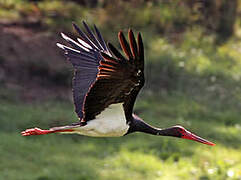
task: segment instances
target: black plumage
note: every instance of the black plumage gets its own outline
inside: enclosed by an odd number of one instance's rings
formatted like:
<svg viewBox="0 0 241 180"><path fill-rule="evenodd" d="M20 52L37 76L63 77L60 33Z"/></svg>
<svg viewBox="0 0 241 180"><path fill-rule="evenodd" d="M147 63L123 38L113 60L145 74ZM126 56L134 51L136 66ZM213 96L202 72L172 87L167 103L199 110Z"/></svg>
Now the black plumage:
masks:
<svg viewBox="0 0 241 180"><path fill-rule="evenodd" d="M75 107L75 111L81 121L83 118L83 105L86 95L89 90L90 86L96 81L98 70L99 62L103 59L100 52L110 53L109 52L103 39L97 28L96 27L96 31L98 35L98 40L93 33L89 28L85 22L83 22L85 29L86 27L87 35L83 32L80 29L76 24L72 24L74 28L80 37L77 41L82 41L78 43L67 37L66 35L62 34L63 38L73 47L71 48L59 44L59 47L64 48L66 56L72 64L74 68L73 88L73 96ZM85 42L86 44L82 43Z"/></svg>
<svg viewBox="0 0 241 180"><path fill-rule="evenodd" d="M75 106L75 110L82 122L86 122L93 119L110 105L118 103L124 103L124 109L128 121L132 121L132 111L136 97L141 88L144 84L144 50L141 35L138 33L138 42L136 42L133 32L130 29L128 33L130 44L129 45L121 30L118 35L121 47L127 57L125 58L112 44L108 43L108 48L96 26L94 26L96 34L95 35L84 21L83 24L87 33L85 33L77 27L77 25L73 24L74 28L81 38L87 45L82 48L83 44L79 44L64 35L62 35L73 48L69 48L61 45L60 47L64 49L67 57L75 68L75 74L73 80L73 93Z"/></svg>

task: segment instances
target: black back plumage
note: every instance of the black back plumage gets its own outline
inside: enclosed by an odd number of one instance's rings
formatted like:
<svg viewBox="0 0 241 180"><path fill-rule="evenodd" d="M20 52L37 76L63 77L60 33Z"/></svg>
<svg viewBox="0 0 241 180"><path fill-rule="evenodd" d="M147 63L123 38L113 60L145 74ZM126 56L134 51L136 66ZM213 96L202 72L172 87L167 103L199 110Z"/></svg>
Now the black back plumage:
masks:
<svg viewBox="0 0 241 180"><path fill-rule="evenodd" d="M140 90L144 84L144 50L141 35L138 33L137 43L133 33L130 29L128 33L130 42L130 46L121 31L119 32L118 36L122 49L127 57L124 57L110 42L107 47L98 29L94 25L96 35L92 32L85 22L83 23L87 33L82 32L75 24L73 26L78 33L81 39L76 39L80 42L78 43L64 35L61 36L74 48L72 48L59 44L57 45L65 50L66 55L74 67L75 73L73 80L73 93L75 106L75 110L82 122L85 122L93 119L111 104L122 103L125 111L126 119L131 121L132 117L132 113L135 100Z"/></svg>

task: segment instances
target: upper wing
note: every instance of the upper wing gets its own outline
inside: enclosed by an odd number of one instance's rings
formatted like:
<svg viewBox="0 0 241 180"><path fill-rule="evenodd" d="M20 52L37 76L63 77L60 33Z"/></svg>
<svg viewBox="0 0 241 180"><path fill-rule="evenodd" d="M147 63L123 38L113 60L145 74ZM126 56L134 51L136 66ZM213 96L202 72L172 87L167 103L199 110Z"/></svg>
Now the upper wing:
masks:
<svg viewBox="0 0 241 180"><path fill-rule="evenodd" d="M74 67L75 72L73 80L73 94L75 107L75 111L78 115L81 120L83 118L83 114L82 110L85 97L91 85L96 79L98 71L99 62L103 59L100 53L101 52L111 55L106 45L106 44L96 26L94 26L96 34L95 36L85 22L83 24L87 33L82 32L74 23L73 26L75 30L76 30L80 37L81 38L77 38L77 42L68 37L62 33L61 34L64 39L72 46L72 48L65 46L61 44L57 43L57 46L65 50L65 55L70 61Z"/></svg>
<svg viewBox="0 0 241 180"><path fill-rule="evenodd" d="M138 80L138 83L131 92L129 96L125 99L124 106L126 119L132 119L132 114L135 101L138 94L141 89L144 85L145 84L144 69L144 48L142 40L140 33L139 33L137 38L138 46L136 46L135 38L134 37L133 33L129 33L129 37L131 50L134 56L136 63Z"/></svg>
<svg viewBox="0 0 241 180"><path fill-rule="evenodd" d="M101 53L104 59L100 61L99 70L96 81L94 83L91 87L85 98L84 104L83 108L84 116L82 121L87 121L93 119L111 104L120 103L124 103L124 106L127 119L131 116L135 100L137 95L141 88L144 84L144 52L142 40L140 34L138 34L138 46L133 33L130 29L129 32L130 47L121 31L118 35L122 49L127 57L125 59L121 54L113 45L109 44L109 48L112 53L116 58L114 58L109 55L105 53Z"/></svg>

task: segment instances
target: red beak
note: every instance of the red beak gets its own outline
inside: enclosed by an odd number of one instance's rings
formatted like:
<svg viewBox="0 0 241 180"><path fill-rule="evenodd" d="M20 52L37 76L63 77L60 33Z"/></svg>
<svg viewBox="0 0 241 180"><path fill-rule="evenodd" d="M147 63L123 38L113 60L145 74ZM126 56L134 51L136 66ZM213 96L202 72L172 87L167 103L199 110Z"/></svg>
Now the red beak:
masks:
<svg viewBox="0 0 241 180"><path fill-rule="evenodd" d="M212 146L216 145L215 144L198 136L188 131L187 131L183 134L182 138L192 140L205 144Z"/></svg>

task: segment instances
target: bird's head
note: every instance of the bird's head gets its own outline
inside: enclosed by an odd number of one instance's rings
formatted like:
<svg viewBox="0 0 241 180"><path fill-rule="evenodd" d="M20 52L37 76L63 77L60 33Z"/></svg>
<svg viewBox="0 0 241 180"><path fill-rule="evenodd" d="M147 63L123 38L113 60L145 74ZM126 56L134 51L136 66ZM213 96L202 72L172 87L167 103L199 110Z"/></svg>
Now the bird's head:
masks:
<svg viewBox="0 0 241 180"><path fill-rule="evenodd" d="M169 131L168 132L168 134L172 136L190 140L197 141L197 142L209 145L214 146L215 144L196 135L190 132L183 127L181 126L174 126L165 130Z"/></svg>

